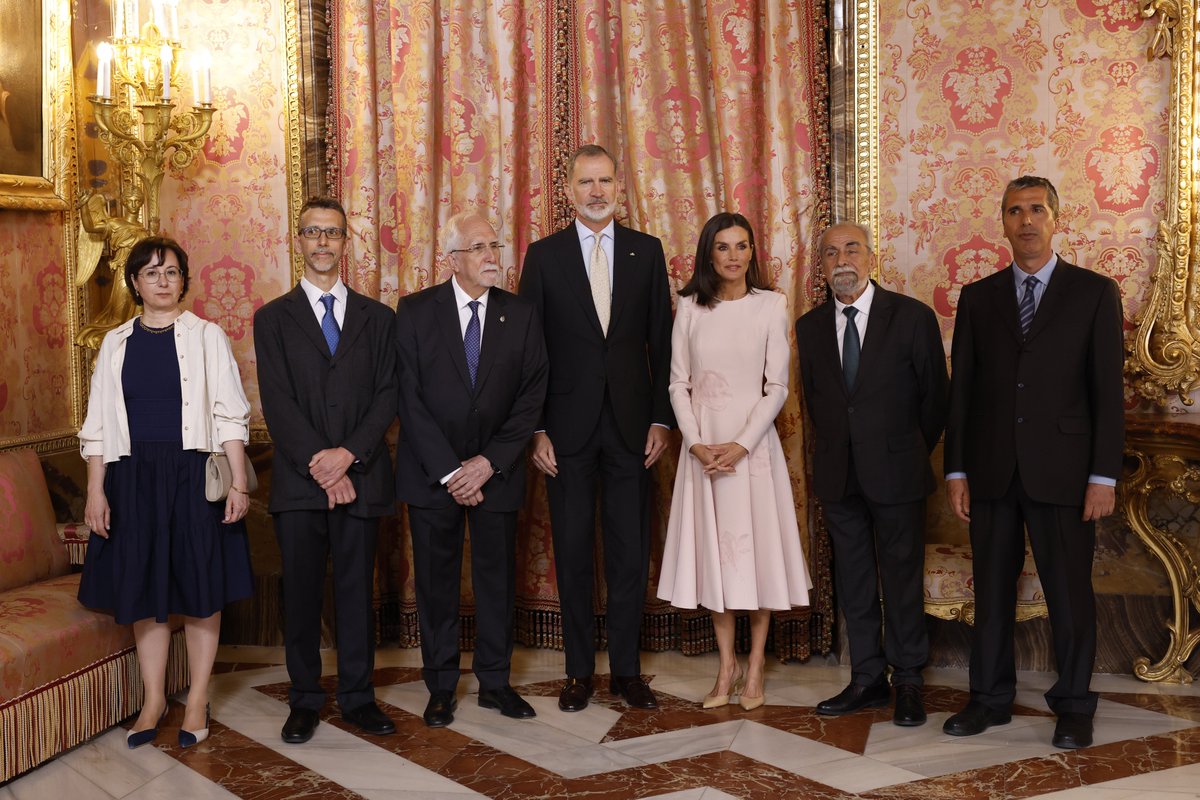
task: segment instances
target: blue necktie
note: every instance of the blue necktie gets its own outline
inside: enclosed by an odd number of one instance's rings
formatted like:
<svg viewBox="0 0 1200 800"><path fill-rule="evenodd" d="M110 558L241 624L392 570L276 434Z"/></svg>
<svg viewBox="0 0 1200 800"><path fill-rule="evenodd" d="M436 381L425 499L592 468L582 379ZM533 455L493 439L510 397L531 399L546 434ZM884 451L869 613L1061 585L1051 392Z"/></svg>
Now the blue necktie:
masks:
<svg viewBox="0 0 1200 800"><path fill-rule="evenodd" d="M842 367L847 390L853 389L860 361L861 345L858 329L854 319L859 310L852 306L847 306L842 312L847 320L843 338Z"/></svg>
<svg viewBox="0 0 1200 800"><path fill-rule="evenodd" d="M475 386L476 379L480 356L481 342L481 334L480 323L478 315L479 301L473 300L468 303L471 313L464 338L464 349L472 388Z"/></svg>
<svg viewBox="0 0 1200 800"><path fill-rule="evenodd" d="M330 294L325 294L321 296L320 301L325 307L325 314L320 325L331 354L334 355L340 340L340 331L334 314L333 305L335 298Z"/></svg>
<svg viewBox="0 0 1200 800"><path fill-rule="evenodd" d="M1024 291L1019 306L1019 320L1023 336L1028 336L1035 311L1035 289L1039 282L1037 277L1030 275L1024 279Z"/></svg>

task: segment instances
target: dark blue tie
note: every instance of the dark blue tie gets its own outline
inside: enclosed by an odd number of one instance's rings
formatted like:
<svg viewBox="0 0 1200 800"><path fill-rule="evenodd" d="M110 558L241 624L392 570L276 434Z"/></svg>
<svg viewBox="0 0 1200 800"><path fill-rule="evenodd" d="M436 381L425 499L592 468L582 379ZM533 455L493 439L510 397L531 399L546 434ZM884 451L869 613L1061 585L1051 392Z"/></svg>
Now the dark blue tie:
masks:
<svg viewBox="0 0 1200 800"><path fill-rule="evenodd" d="M464 338L464 349L472 388L475 386L476 379L480 356L481 342L481 334L480 323L478 315L479 301L473 300L468 303L471 313Z"/></svg>
<svg viewBox="0 0 1200 800"><path fill-rule="evenodd" d="M1028 336L1035 311L1035 289L1039 282L1037 277L1030 275L1024 279L1024 291L1019 306L1019 320L1023 336Z"/></svg>
<svg viewBox="0 0 1200 800"><path fill-rule="evenodd" d="M847 390L853 389L860 361L861 345L858 329L854 319L859 310L852 306L847 306L842 312L847 320L843 338L842 367Z"/></svg>
<svg viewBox="0 0 1200 800"><path fill-rule="evenodd" d="M340 331L334 313L333 306L335 298L330 294L325 294L321 296L320 301L325 307L325 314L320 325L330 351L331 355L335 354L340 340Z"/></svg>

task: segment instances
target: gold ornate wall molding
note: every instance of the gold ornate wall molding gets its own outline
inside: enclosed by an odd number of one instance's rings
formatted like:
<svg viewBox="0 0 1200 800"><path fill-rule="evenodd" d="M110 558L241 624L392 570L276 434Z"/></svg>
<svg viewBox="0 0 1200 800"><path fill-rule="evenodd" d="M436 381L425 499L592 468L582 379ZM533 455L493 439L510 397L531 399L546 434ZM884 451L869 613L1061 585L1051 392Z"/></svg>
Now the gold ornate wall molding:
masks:
<svg viewBox="0 0 1200 800"><path fill-rule="evenodd" d="M81 324L84 293L69 282L76 269L75 239L78 228L78 216L66 200L74 195L77 184L77 144L72 47L72 0L42 0L44 124L48 134L45 139L46 166L43 178L24 178L8 175L0 176L0 208L52 212L61 217L63 227L61 261L64 266L66 287L64 312L72 341ZM0 438L0 450L32 448L42 455L68 451L78 446L75 436L82 419L80 402L86 381L86 359L80 349L71 347L67 390L71 399L71 416L66 427Z"/></svg>
<svg viewBox="0 0 1200 800"><path fill-rule="evenodd" d="M1197 23L1198 0L1141 0L1142 16L1157 19L1156 29L1147 54L1149 58L1168 58L1171 62L1168 138L1166 217L1159 224L1155 241L1157 256L1149 297L1136 321L1136 329L1127 344L1126 374L1137 395L1161 405L1175 395L1184 406L1192 406L1200 381L1200 247L1198 205L1200 201L1200 121L1195 112L1200 105L1198 72L1200 65Z"/></svg>
<svg viewBox="0 0 1200 800"><path fill-rule="evenodd" d="M847 5L853 2L853 90L852 117L854 132L851 175L853 183L851 218L859 223L868 226L876 240L871 244L875 252L879 252L880 239L879 222L879 197L878 188L880 176L879 155L878 38L878 17L877 0L847 0Z"/></svg>

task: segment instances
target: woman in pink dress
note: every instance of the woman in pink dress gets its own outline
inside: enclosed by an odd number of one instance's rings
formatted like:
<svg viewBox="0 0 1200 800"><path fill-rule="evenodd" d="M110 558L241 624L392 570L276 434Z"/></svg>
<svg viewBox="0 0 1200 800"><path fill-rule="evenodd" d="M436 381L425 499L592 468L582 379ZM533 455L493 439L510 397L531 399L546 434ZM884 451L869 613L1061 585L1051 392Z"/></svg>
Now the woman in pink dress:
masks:
<svg viewBox="0 0 1200 800"><path fill-rule="evenodd" d="M786 298L772 289L758 267L751 226L741 214L719 213L705 224L698 243L693 276L681 291L673 330L670 396L683 438L657 596L680 608L710 610L720 653L720 667L713 691L702 701L705 709L725 705L734 694L746 711L762 706L765 647L771 612L808 604L810 582L803 556L787 464L774 422L786 398L790 355L787 337L789 323ZM736 610L750 611L751 644L746 671L739 670L734 650Z"/></svg>

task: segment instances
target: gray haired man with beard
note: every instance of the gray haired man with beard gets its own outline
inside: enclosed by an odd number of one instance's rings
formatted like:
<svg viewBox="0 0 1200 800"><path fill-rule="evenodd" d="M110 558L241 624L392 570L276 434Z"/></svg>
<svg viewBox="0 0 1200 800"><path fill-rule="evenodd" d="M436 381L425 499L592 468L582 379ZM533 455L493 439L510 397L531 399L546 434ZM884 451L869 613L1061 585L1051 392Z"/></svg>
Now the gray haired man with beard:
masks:
<svg viewBox="0 0 1200 800"><path fill-rule="evenodd" d="M928 456L942 433L947 413L948 377L939 327L932 309L916 300L884 289L869 279L874 263L870 232L857 224L839 223L824 231L819 244L822 269L833 298L798 319L796 333L803 389L814 432L813 483L833 545L836 598L846 621L853 679L841 693L818 704L817 714L837 716L888 704L891 696L885 671L890 664L896 695L893 722L901 726L919 726L927 720L921 696L922 670L929 654L923 609L924 524L926 499L936 487ZM878 589L882 585L883 613Z"/></svg>

